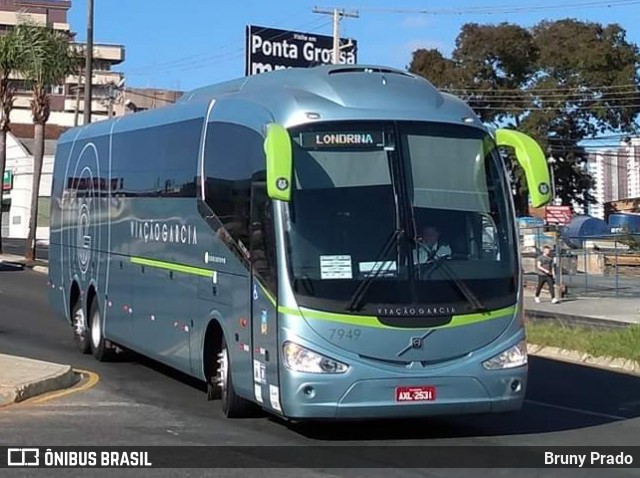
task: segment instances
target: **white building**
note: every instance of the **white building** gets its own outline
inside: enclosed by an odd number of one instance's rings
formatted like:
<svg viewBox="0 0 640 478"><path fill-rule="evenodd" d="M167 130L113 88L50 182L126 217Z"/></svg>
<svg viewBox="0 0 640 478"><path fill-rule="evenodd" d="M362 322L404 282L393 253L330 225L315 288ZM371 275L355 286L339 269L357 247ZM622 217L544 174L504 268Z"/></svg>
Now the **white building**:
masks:
<svg viewBox="0 0 640 478"><path fill-rule="evenodd" d="M621 151L626 158L627 166L627 197L640 197L640 138L632 138L628 144L624 144L621 148Z"/></svg>
<svg viewBox="0 0 640 478"><path fill-rule="evenodd" d="M13 238L26 238L28 234L29 222L31 210L31 196L33 176L33 159L32 150L33 140L18 140L13 134L7 133L7 151L6 174L10 179L9 185L5 189L3 195L2 222L2 236ZM39 195L37 239L49 240L49 217L50 199L52 188L53 163L56 141L48 140L45 143L45 153Z"/></svg>
<svg viewBox="0 0 640 478"><path fill-rule="evenodd" d="M596 198L596 203L589 206L587 214L604 219L604 204L608 202L623 199L640 197L640 138L634 138L628 141L621 142L619 148L596 150L591 153L588 158L588 171L596 183L590 192Z"/></svg>

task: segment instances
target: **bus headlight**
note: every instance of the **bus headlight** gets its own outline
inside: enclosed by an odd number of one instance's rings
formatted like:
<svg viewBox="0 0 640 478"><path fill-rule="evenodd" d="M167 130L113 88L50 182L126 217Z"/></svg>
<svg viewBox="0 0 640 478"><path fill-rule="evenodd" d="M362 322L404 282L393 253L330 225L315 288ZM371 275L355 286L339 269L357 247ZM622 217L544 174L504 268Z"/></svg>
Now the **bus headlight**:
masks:
<svg viewBox="0 0 640 478"><path fill-rule="evenodd" d="M526 340L522 340L517 344L488 360L483 363L484 368L488 370L496 370L513 368L525 365L528 361L527 352Z"/></svg>
<svg viewBox="0 0 640 478"><path fill-rule="evenodd" d="M348 366L342 363L322 355L292 342L286 342L284 345L284 359L285 365L288 369L299 372L327 374L336 373L343 373L347 371Z"/></svg>

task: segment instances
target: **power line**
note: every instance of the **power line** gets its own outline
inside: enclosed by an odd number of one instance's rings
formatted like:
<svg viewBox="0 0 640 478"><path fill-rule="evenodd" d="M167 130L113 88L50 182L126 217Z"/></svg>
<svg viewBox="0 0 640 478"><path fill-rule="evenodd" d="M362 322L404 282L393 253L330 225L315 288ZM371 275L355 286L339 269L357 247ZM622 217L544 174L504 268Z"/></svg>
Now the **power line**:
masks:
<svg viewBox="0 0 640 478"><path fill-rule="evenodd" d="M192 60L176 65L158 66L147 69L132 69L127 72L127 76L133 77L154 75L160 73L193 71L195 70L212 67L224 61L242 57L245 51L245 46L241 46L229 51L215 54L201 60ZM297 29L303 29L307 27L319 29L331 23L331 21L314 19L315 20L304 25ZM229 44L227 46L244 43L244 40L239 40ZM283 34L274 36L274 38L282 36Z"/></svg>
<svg viewBox="0 0 640 478"><path fill-rule="evenodd" d="M586 1L549 5L519 6L510 5L496 6L482 6L459 8L423 9L399 8L365 7L351 7L359 10L380 13L411 14L444 15L491 15L511 13L539 12L549 10L554 10L570 8L607 8L629 6L640 4L640 0L610 0L606 1Z"/></svg>
<svg viewBox="0 0 640 478"><path fill-rule="evenodd" d="M159 67L179 66L183 63L187 63L191 64L195 62L203 61L220 56L221 53L216 53L212 55L210 52L204 52L199 54L189 55L184 57L180 57L166 62L144 65L132 68L128 71L135 72L151 70L155 70ZM281 20L273 23L277 26L293 18L297 18L301 16L301 14L306 13L306 11L300 11L293 15L289 15ZM235 40L218 47L221 50L244 43L244 40ZM310 22L305 22L306 26ZM303 26L296 28L305 28Z"/></svg>
<svg viewBox="0 0 640 478"><path fill-rule="evenodd" d="M640 84L630 83L632 84L614 85L599 85L591 87L578 86L572 87L566 87L560 86L552 88L532 88L526 89L514 88L496 89L495 87L479 88L470 87L462 88L446 88L447 91L454 92L491 92L498 91L506 94L513 93L513 94L525 92L546 93L556 93L560 90L569 92L574 91L581 94L592 92L599 90L632 89L640 91Z"/></svg>

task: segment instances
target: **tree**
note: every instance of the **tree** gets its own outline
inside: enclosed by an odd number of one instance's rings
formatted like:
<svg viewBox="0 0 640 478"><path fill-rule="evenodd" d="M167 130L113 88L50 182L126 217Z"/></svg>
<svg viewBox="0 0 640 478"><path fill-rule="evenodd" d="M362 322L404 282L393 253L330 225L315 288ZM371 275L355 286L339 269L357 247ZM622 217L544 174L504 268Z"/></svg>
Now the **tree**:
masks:
<svg viewBox="0 0 640 478"><path fill-rule="evenodd" d="M425 77L437 86L453 93L467 101L483 121L498 126L519 129L533 136L554 159L553 169L557 195L566 204L576 203L586 205L594 201L589 192L594 180L585 171L586 152L580 145L584 139L593 138L602 133L629 133L635 130L635 120L640 112L640 95L638 67L640 60L639 48L626 40L625 31L617 24L605 26L595 23L568 19L553 22L544 21L530 29L507 23L492 25L465 24L462 28L450 59L432 50L416 50L408 69ZM527 213L527 190L522 171L512 159L511 164L517 188L516 204L520 213Z"/></svg>
<svg viewBox="0 0 640 478"><path fill-rule="evenodd" d="M0 147L0 178L4 178L6 166L7 144L7 133L11 130L10 123L10 115L13 108L15 88L11 81L11 77L19 68L21 57L16 39L15 31L11 31L0 37ZM0 187L0 253L3 253L2 242L2 219L3 187Z"/></svg>
<svg viewBox="0 0 640 478"><path fill-rule="evenodd" d="M17 25L16 31L23 59L20 69L21 74L30 85L32 91L31 108L34 125L34 168L29 229L25 253L25 258L31 261L35 259L35 252L39 193L44 152L45 134L45 127L50 115L50 88L55 85L63 84L67 76L73 72L77 58L70 46L68 37L50 28L27 23Z"/></svg>

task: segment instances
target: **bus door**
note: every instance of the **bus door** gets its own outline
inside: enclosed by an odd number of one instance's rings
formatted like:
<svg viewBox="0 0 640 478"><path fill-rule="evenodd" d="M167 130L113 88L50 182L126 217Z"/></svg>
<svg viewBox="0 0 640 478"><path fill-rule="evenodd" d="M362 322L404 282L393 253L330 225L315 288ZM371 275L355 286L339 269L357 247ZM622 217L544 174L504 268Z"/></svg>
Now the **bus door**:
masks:
<svg viewBox="0 0 640 478"><path fill-rule="evenodd" d="M281 412L279 393L278 356L278 335L276 275L275 248L273 225L273 203L267 196L266 181L254 181L251 190L251 221L250 226L251 242L251 302L253 371L254 393L256 401L266 408Z"/></svg>

